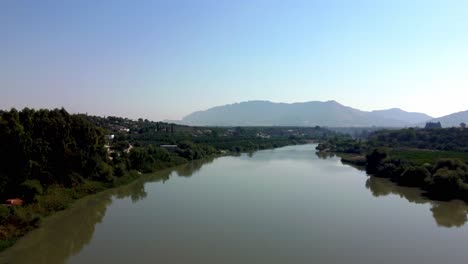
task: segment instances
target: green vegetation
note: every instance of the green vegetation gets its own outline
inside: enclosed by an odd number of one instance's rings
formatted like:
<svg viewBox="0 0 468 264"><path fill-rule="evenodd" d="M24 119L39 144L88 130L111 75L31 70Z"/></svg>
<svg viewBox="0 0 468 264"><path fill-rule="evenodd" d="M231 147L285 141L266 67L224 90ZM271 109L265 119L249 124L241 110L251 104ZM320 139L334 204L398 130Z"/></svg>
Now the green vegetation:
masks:
<svg viewBox="0 0 468 264"><path fill-rule="evenodd" d="M254 127L216 128L184 126L140 119L136 121L117 117L109 117L105 118L85 115L71 115L63 109L47 110L34 110L26 108L22 110L0 111L0 200L19 198L25 201L23 206L10 206L0 205L0 250L11 245L19 237L40 224L40 219L56 211L66 209L75 200L89 194L93 194L108 188L128 183L143 174L204 158L308 142L309 140L326 138L333 133L323 128Z"/></svg>
<svg viewBox="0 0 468 264"><path fill-rule="evenodd" d="M395 157L393 158L404 160L411 160L414 164L418 165L422 165L427 163L431 164L435 164L438 160L446 158L453 159L458 159L464 161L468 161L468 152L446 151L434 150L412 149L390 149L389 152L390 156Z"/></svg>
<svg viewBox="0 0 468 264"><path fill-rule="evenodd" d="M368 173L378 177L390 178L398 184L406 186L419 187L425 190L428 196L437 199L462 199L468 202L468 131L463 124L458 128L441 129L436 122L435 124L428 124L427 129L418 129L384 130L371 133L367 140L356 140L346 136L334 136L318 146L317 149L323 152L329 151L353 154L354 158L347 157L343 158L343 162L364 165Z"/></svg>
<svg viewBox="0 0 468 264"><path fill-rule="evenodd" d="M412 128L397 130L382 130L371 134L368 139L367 142L369 146L374 147L407 148L431 150L458 151L459 152L468 152L468 132L465 128L461 127L459 128L433 129L416 129Z"/></svg>

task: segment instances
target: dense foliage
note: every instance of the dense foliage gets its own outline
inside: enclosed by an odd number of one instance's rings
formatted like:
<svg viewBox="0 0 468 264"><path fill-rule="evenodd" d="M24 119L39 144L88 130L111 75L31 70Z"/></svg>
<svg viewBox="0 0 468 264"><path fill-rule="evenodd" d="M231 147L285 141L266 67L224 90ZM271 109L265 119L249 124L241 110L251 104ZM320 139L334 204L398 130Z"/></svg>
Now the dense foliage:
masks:
<svg viewBox="0 0 468 264"><path fill-rule="evenodd" d="M81 183L85 179L89 179L101 181L109 181L112 176L112 168L109 163L106 151L103 147L104 143L104 136L103 131L82 117L68 114L64 109L51 111L47 110L35 111L27 108L20 112L13 110L3 113L0 117L0 188L1 198L20 195L24 189L33 190L42 188L33 186L49 186L53 184L58 184L69 187ZM33 184L32 180L38 181Z"/></svg>
<svg viewBox="0 0 468 264"><path fill-rule="evenodd" d="M412 148L423 149L438 150L455 151L468 152L468 129L461 127L459 128L433 129L416 129L412 128L397 130L383 130L371 134L368 139L368 144L372 147L382 147L382 146L394 148Z"/></svg>

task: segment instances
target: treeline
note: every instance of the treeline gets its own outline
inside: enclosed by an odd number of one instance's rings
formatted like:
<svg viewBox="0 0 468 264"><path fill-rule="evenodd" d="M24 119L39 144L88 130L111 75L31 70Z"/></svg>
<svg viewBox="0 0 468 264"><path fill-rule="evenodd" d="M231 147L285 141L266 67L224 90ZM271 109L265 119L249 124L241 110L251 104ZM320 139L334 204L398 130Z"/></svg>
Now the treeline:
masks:
<svg viewBox="0 0 468 264"><path fill-rule="evenodd" d="M360 153L364 151L370 151L379 147L386 147L396 149L421 149L430 150L449 151L468 152L468 129L462 127L458 128L432 129L425 129L411 128L396 130L382 130L371 133L365 138L361 139L355 139L350 136L342 134L331 137L325 142L319 148L326 149L338 152L355 153Z"/></svg>
<svg viewBox="0 0 468 264"><path fill-rule="evenodd" d="M343 158L343 161L365 166L368 173L377 177L384 177L389 178L401 185L423 188L430 197L441 199L462 199L468 202L468 130L463 128L431 129L409 129L377 131L371 134L367 140L355 140L345 136L331 138L317 147L318 151L348 153L356 156Z"/></svg>
<svg viewBox="0 0 468 264"><path fill-rule="evenodd" d="M287 145L307 142L309 140L323 140L335 134L329 130L319 127L197 127L165 123L166 122L155 122L141 119L137 120L126 119L117 117L105 117L85 116L92 122L106 129L108 134L116 135L112 142L113 149L119 152L128 147L130 143L133 147L146 147L150 145L157 147L163 145L178 145L184 149L188 142L192 151L186 151L178 152L182 157L193 156L199 157L213 154L239 152L246 152L278 147ZM196 153L189 154L195 150Z"/></svg>
<svg viewBox="0 0 468 264"><path fill-rule="evenodd" d="M78 115L70 115L63 109L37 111L26 108L20 112L13 110L0 114L0 198L16 197L55 184L69 187L80 184L86 179L106 182L112 180L113 170L104 147L105 142L103 130ZM34 195L25 195L24 199L29 198Z"/></svg>
<svg viewBox="0 0 468 264"><path fill-rule="evenodd" d="M468 152L468 131L465 127L454 128L436 129L418 129L412 128L397 130L384 130L375 132L370 135L367 141L370 147L383 146L397 148L408 148L429 149L434 150L457 151Z"/></svg>

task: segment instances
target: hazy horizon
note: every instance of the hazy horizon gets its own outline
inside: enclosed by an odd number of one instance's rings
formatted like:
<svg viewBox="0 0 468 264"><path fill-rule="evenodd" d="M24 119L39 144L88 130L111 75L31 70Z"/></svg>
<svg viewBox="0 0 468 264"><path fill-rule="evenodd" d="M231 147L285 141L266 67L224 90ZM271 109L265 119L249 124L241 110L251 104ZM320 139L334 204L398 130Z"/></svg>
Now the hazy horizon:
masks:
<svg viewBox="0 0 468 264"><path fill-rule="evenodd" d="M4 41L0 42L0 85L2 90L0 109L32 107L37 108L65 107L68 111L104 116L110 115L157 120L177 120L193 112L231 103L255 100L291 103L295 102L335 100L344 105L366 111L394 108L423 113L438 117L468 109L467 97L468 71L468 2L456 1L403 1L292 1L238 1L232 2L210 1L98 1L61 2L57 1L4 1L0 3L0 31Z"/></svg>
<svg viewBox="0 0 468 264"><path fill-rule="evenodd" d="M355 109L369 112L376 111L384 110L399 109L411 113L417 113L426 114L428 113L407 111L403 109L396 107L389 108L383 109L377 109L365 110L356 108L352 106L346 105L331 99L322 101L314 100L298 102L278 102L266 100L258 99L249 100L245 101L229 103L222 105L216 105L209 107L205 109L193 110L195 111L185 114L183 114L180 118L176 119L167 119L169 118L161 119L155 119L147 118L151 121L180 121L191 114L198 112L203 112L212 109L212 108L223 107L230 105L253 102L267 102L277 104L298 104L314 102L327 102L334 101L346 107L350 107ZM84 112L80 111L75 111L71 110L71 111L64 106L54 106L52 107L43 107L46 109L59 109L63 108L69 112L73 114L86 114L88 115L105 117L110 116L116 116L111 114L110 115L106 114L100 114L87 111ZM13 106L9 108L0 108L0 110L5 110L7 111L13 108L17 110L21 110L25 108L36 109L34 110L42 109L35 107L27 106L18 108L18 107ZM145 118L141 116L131 116L123 114L124 115L118 115L118 117L127 118L131 119L136 120L140 118ZM435 119L440 117L438 116L430 116Z"/></svg>

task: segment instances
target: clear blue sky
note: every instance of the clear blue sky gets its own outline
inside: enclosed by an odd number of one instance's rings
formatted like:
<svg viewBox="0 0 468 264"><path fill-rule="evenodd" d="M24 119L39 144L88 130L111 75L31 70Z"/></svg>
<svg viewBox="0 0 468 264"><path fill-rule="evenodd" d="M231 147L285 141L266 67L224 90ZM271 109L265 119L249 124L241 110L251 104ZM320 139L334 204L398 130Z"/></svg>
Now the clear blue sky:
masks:
<svg viewBox="0 0 468 264"><path fill-rule="evenodd" d="M130 1L42 1L2 0L0 4L0 108L47 107L64 107L72 112L87 112L99 115L116 115L134 118L141 117L154 120L177 119L193 111L229 103L258 99L280 102L296 102L316 100L336 100L346 105L365 110L399 107L409 111L419 111L438 116L468 109L468 1L436 0L344 1L239 1L204 0Z"/></svg>

